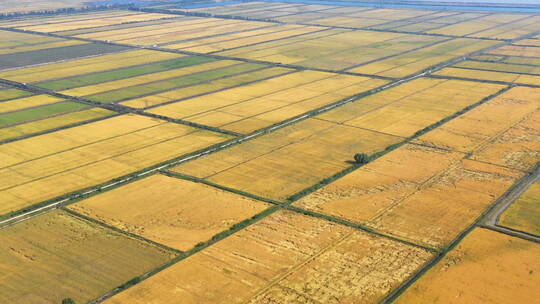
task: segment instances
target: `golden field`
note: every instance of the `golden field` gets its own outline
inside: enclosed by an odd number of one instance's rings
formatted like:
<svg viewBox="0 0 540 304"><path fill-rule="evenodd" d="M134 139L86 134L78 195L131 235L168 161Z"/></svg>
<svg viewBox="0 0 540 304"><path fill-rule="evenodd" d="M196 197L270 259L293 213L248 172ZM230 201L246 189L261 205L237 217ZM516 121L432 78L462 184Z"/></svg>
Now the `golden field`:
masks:
<svg viewBox="0 0 540 304"><path fill-rule="evenodd" d="M232 147L186 163L172 169L173 171L205 179L211 182L265 197L280 200L284 200L295 193L315 184L323 179L349 167L354 154L360 152L371 154L383 150L388 146L401 140L399 138L374 132L336 124L315 119L308 119L287 127Z"/></svg>
<svg viewBox="0 0 540 304"><path fill-rule="evenodd" d="M540 90L536 88L515 87L457 118L419 137L415 142L473 154L472 158L526 171L532 169L539 159L539 148L537 143L540 96Z"/></svg>
<svg viewBox="0 0 540 304"><path fill-rule="evenodd" d="M202 184L161 175L154 175L108 192L98 195L69 206L70 209L115 227L177 249L185 251L192 249L197 243L209 241L213 235L228 229L234 224L258 214L267 208L268 204L250 199Z"/></svg>
<svg viewBox="0 0 540 304"><path fill-rule="evenodd" d="M240 133L248 133L326 105L343 99L349 96L369 90L387 83L386 81L357 76L341 75L312 71L301 71L271 78L254 83L217 92L175 103L151 109L149 112L170 117L183 119ZM133 100L122 104L140 107ZM140 100L148 101L148 96Z"/></svg>
<svg viewBox="0 0 540 304"><path fill-rule="evenodd" d="M116 287L165 263L175 257L174 253L73 216L63 211L53 211L29 220L0 230L0 260L3 271L0 280L0 301L4 303L36 303L34 304L59 303L65 298L71 298L80 303L85 303L100 296Z"/></svg>
<svg viewBox="0 0 540 304"><path fill-rule="evenodd" d="M371 303L380 299L390 290L399 284L433 256L424 250L321 220L285 211L278 211L253 225L207 248L161 272L147 280L105 301L104 303L150 303L155 300L164 303L174 303L179 297L185 303Z"/></svg>
<svg viewBox="0 0 540 304"><path fill-rule="evenodd" d="M503 89L505 85L499 85L456 80L445 80L420 78L360 99L322 114L318 117L323 119L341 123L347 125L376 131L397 136L410 137L416 132L437 122L442 119Z"/></svg>
<svg viewBox="0 0 540 304"><path fill-rule="evenodd" d="M60 195L105 182L112 179L217 143L226 140L227 136L207 131L200 131L193 128L135 115L125 115L10 143L0 146L0 155L3 161L0 171L0 195L2 202L0 214L20 209Z"/></svg>
<svg viewBox="0 0 540 304"><path fill-rule="evenodd" d="M540 264L537 257L540 253L540 248L538 244L489 230L477 228L468 235L437 264L410 286L395 302L400 304L415 303L413 304L426 303L432 304L439 303L451 304L496 303L534 303L537 299L537 293L540 282Z"/></svg>
<svg viewBox="0 0 540 304"><path fill-rule="evenodd" d="M416 141L420 143L463 152L471 152L533 113L537 109L540 104L540 90L531 88L521 87L515 87L470 111L419 137Z"/></svg>
<svg viewBox="0 0 540 304"><path fill-rule="evenodd" d="M540 235L540 224L539 220L540 208L540 183L537 182L532 185L515 201L510 206L499 218L498 225L500 225L514 229L538 235Z"/></svg>

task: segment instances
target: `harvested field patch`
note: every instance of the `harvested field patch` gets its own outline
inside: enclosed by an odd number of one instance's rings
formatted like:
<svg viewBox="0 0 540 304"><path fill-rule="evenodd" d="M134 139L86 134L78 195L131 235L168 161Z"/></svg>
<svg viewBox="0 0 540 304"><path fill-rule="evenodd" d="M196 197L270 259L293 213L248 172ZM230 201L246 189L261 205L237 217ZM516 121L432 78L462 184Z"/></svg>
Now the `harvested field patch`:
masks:
<svg viewBox="0 0 540 304"><path fill-rule="evenodd" d="M523 120L516 124L481 147L473 154L472 159L487 162L512 168L525 171L531 171L540 161L540 109L537 109Z"/></svg>
<svg viewBox="0 0 540 304"><path fill-rule="evenodd" d="M203 184L160 175L154 175L149 177L74 204L68 207L73 210L90 217L95 218L109 225L139 235L156 242L185 251L192 249L196 244L210 240L215 234L228 229L234 224L251 217L265 210L270 205L227 192Z"/></svg>
<svg viewBox="0 0 540 304"><path fill-rule="evenodd" d="M355 153L360 152L370 154L384 150L388 146L400 141L400 138L314 119L308 119L287 127L232 147L175 167L173 171L205 179L211 182L258 195L279 200L283 200L299 191L318 183L323 179L349 167Z"/></svg>
<svg viewBox="0 0 540 304"><path fill-rule="evenodd" d="M531 115L540 105L540 89L521 87L515 87L470 111L419 137L416 142L432 146L468 153L476 150L507 130L514 125Z"/></svg>
<svg viewBox="0 0 540 304"><path fill-rule="evenodd" d="M305 197L294 203L299 207L324 213L369 226L380 231L415 243L438 248L443 248L476 219L493 202L509 188L516 181L524 175L520 172L474 161L463 159L465 154L412 145L405 145Z"/></svg>
<svg viewBox="0 0 540 304"><path fill-rule="evenodd" d="M524 175L520 172L488 164L467 160L463 161L447 169L436 178L423 185L423 188L387 210L382 214L367 224L377 230L406 239L419 244L423 244L437 248L443 248L456 238L460 232L464 230L470 225L501 195Z"/></svg>
<svg viewBox="0 0 540 304"><path fill-rule="evenodd" d="M174 253L94 224L73 216L63 211L54 211L0 230L0 258L4 271L0 279L0 301L4 303L59 303L65 298L69 297L80 303L85 303L113 289L131 279L162 265L174 257Z"/></svg>
<svg viewBox="0 0 540 304"><path fill-rule="evenodd" d="M291 302L314 303L370 303L378 301L430 259L432 255L424 250L317 219L285 211L279 211L180 262L137 285L109 299L104 303L148 303L157 299L164 303L172 303L181 296L183 303L282 303ZM374 255L380 258L373 259Z"/></svg>
<svg viewBox="0 0 540 304"><path fill-rule="evenodd" d="M442 260L408 288L395 302L401 304L412 303L416 304L421 303L469 304L478 303L534 303L537 299L537 293L540 282L540 264L538 258L540 254L540 248L538 244L489 230L477 228L464 238L458 246L450 251Z"/></svg>
<svg viewBox="0 0 540 304"><path fill-rule="evenodd" d="M537 182L532 185L515 201L510 206L505 212L501 214L498 224L504 226L534 234L540 235L540 182Z"/></svg>

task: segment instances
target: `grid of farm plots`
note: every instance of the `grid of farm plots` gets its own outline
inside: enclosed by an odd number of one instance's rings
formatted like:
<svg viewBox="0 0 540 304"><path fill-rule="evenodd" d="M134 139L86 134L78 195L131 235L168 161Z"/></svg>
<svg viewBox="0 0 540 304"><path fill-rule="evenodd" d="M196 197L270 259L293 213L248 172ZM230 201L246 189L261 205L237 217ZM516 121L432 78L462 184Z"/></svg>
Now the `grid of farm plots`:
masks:
<svg viewBox="0 0 540 304"><path fill-rule="evenodd" d="M59 303L67 297L81 303L211 303L433 303L444 297L457 303L502 302L510 298L523 303L535 302L534 291L540 284L538 191L535 185L501 215L497 228L517 232L515 237L497 231L480 221L503 195L536 173L540 159L540 16L520 13L440 11L257 1L189 9L177 4L163 4L136 10L83 11L49 16L8 18L0 21L0 267L0 303ZM368 163L355 162L355 153L366 154Z"/></svg>

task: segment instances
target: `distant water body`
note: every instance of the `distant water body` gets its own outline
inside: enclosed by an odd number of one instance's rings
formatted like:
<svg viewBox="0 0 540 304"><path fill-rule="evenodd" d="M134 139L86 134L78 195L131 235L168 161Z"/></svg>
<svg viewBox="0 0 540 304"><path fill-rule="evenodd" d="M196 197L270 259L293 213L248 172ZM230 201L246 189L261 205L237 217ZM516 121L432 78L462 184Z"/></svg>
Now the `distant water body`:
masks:
<svg viewBox="0 0 540 304"><path fill-rule="evenodd" d="M450 2L461 3L480 3L477 5L465 5L461 4L457 6L447 5L439 4L441 5L414 3L384 3L384 1L378 2L364 2L356 1L352 2L342 1L327 1L293 0L263 0L267 2L280 2L293 3L316 4L348 6L364 6L390 8L412 8L438 10L467 10L490 11L511 12L540 13L540 8L516 7L512 7L512 4L507 1L499 0L456 0ZM221 2L187 5L179 5L179 7L186 8L200 8L240 3L242 1L225 1ZM518 2L521 4L533 4L540 5L540 1L536 0L523 0ZM481 3L493 3L501 5L507 4L507 6L492 6L486 5L482 6ZM438 1L428 1L432 3Z"/></svg>

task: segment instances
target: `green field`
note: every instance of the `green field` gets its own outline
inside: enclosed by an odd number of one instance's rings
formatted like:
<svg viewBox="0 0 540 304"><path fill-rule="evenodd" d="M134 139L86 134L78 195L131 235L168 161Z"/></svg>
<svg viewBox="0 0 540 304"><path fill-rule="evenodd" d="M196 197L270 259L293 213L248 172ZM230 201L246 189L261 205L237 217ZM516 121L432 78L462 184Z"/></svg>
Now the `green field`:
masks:
<svg viewBox="0 0 540 304"><path fill-rule="evenodd" d="M28 121L44 118L57 114L79 110L89 107L88 105L72 102L63 102L22 110L0 115L0 127L21 123Z"/></svg>

